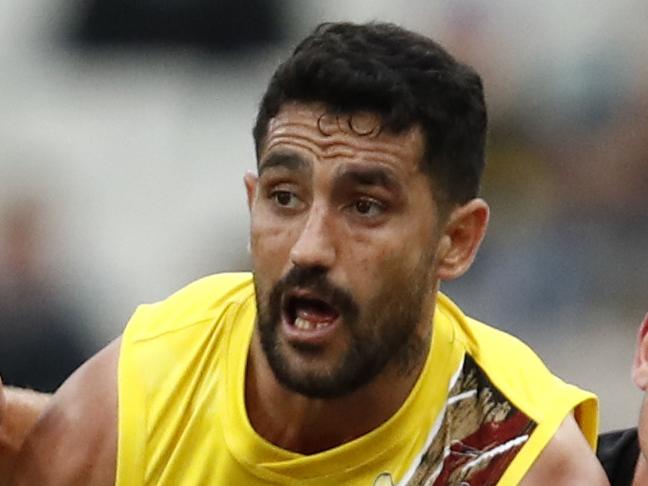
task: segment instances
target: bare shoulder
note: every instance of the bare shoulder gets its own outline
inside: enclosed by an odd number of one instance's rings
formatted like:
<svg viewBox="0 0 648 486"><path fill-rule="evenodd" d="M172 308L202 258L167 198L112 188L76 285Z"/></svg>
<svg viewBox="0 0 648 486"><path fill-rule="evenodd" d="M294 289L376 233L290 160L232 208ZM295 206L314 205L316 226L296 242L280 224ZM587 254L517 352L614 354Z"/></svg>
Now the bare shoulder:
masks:
<svg viewBox="0 0 648 486"><path fill-rule="evenodd" d="M51 399L45 410L23 444L17 461L12 484L16 485L69 486L90 484L94 486L113 485L115 480L117 440L117 372L120 344L120 339L114 341L83 365L65 382Z"/></svg>
<svg viewBox="0 0 648 486"><path fill-rule="evenodd" d="M562 485L605 486L610 485L602 468L581 432L573 416L569 414L554 436L542 452L520 484L524 486L547 485L557 486Z"/></svg>

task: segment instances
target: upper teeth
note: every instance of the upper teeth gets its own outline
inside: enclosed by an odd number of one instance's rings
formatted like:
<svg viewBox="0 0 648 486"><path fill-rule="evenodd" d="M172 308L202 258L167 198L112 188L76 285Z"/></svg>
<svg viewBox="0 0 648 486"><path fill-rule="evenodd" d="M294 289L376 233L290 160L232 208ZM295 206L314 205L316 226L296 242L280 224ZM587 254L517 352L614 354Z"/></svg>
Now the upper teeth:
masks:
<svg viewBox="0 0 648 486"><path fill-rule="evenodd" d="M320 329L328 325L328 323L322 322L313 323L313 322L308 320L301 317L297 317L294 322L295 327L301 330L305 330Z"/></svg>

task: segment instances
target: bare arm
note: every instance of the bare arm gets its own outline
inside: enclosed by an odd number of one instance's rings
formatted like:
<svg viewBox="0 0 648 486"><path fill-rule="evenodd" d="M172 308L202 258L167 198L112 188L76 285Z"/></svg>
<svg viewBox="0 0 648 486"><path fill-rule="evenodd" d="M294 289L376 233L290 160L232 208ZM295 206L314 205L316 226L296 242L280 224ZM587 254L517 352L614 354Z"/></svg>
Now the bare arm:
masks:
<svg viewBox="0 0 648 486"><path fill-rule="evenodd" d="M0 379L0 486L3 486L4 482L9 475L11 466L15 463L18 454L26 437L49 402L50 395L36 392L9 387L3 388Z"/></svg>
<svg viewBox="0 0 648 486"><path fill-rule="evenodd" d="M520 484L524 486L580 486L608 486L609 482L602 468L581 432L571 413L564 421L552 439L542 452Z"/></svg>
<svg viewBox="0 0 648 486"><path fill-rule="evenodd" d="M31 430L20 449L10 484L16 486L37 485L41 486L74 485L113 486L115 478L117 439L117 368L119 353L119 339L106 347L77 370L52 397L47 407Z"/></svg>

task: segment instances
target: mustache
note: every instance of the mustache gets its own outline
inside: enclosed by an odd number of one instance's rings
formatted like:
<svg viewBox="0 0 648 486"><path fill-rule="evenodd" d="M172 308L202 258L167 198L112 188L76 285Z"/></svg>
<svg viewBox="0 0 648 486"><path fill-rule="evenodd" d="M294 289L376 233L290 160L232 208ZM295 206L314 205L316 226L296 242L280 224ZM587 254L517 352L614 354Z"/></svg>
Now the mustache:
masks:
<svg viewBox="0 0 648 486"><path fill-rule="evenodd" d="M271 293L270 301L274 303L279 304L282 300L282 296L292 289L297 288L310 290L319 295L328 303L333 306L342 314L350 317L358 315L358 306L350 293L346 290L334 284L328 279L326 270L315 267L299 267L295 266L282 278L275 285Z"/></svg>

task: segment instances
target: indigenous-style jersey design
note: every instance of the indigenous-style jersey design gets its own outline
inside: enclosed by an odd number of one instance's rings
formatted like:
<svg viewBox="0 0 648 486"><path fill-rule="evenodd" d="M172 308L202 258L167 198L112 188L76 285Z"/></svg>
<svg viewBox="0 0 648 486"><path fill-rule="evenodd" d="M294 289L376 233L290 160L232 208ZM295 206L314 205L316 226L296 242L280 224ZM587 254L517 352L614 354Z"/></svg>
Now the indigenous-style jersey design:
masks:
<svg viewBox="0 0 648 486"><path fill-rule="evenodd" d="M420 485L517 486L570 411L594 449L597 431L597 404L594 396L554 377L528 347L513 337L464 315L448 298L439 293L432 323L432 338L426 362L407 399L391 418L370 432L347 443L316 454L306 455L279 448L259 435L248 420L245 398L245 385L248 353L256 322L256 306L251 274L243 273L211 276L193 283L162 302L138 307L124 333L120 350L117 486L199 486L206 485L259 486L268 484L310 486L338 485L363 486Z"/></svg>
<svg viewBox="0 0 648 486"><path fill-rule="evenodd" d="M537 424L513 405L492 384L470 356L466 356L460 375L450 390L440 428L423 454L408 485L434 485L461 484L467 486L485 486L497 484L507 467L526 442Z"/></svg>

